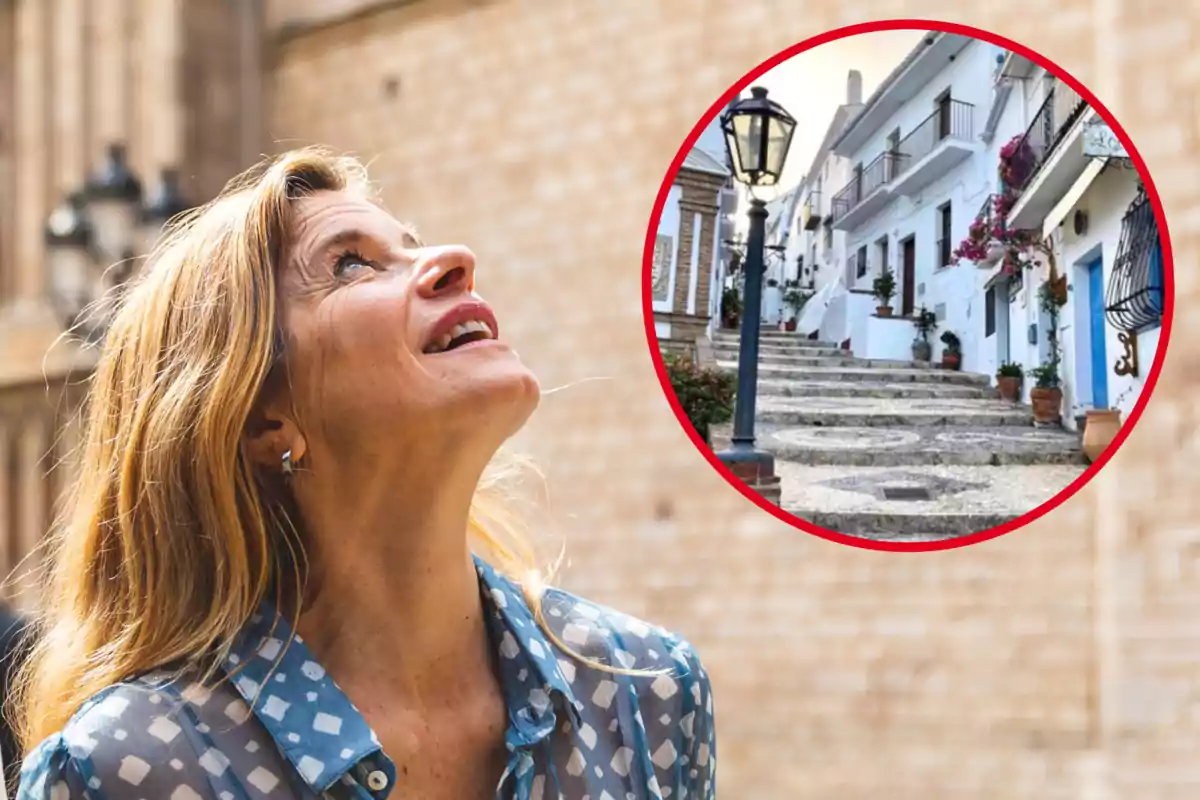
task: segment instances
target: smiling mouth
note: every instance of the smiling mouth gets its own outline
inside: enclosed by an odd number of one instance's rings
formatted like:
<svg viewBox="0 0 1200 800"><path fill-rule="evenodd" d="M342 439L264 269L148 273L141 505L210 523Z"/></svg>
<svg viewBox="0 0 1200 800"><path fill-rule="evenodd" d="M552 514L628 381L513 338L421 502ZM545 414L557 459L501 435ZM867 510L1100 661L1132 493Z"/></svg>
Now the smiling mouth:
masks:
<svg viewBox="0 0 1200 800"><path fill-rule="evenodd" d="M454 326L451 330L424 348L423 353L428 354L433 354L451 351L465 345L480 341L496 339L495 333L489 325L482 320L468 320Z"/></svg>

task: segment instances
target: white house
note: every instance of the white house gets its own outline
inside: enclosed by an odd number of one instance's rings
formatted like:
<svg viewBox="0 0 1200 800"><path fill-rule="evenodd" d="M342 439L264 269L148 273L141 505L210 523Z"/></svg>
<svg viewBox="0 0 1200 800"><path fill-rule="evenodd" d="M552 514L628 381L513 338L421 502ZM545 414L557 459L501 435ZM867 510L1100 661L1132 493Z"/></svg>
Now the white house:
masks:
<svg viewBox="0 0 1200 800"><path fill-rule="evenodd" d="M847 76L846 100L834 113L800 187L784 260L791 271L788 276L800 279L802 286L815 293L815 303L820 305L819 313L806 315L819 326L818 337L827 341L842 342L849 338L845 315L845 293L832 291L844 268L846 232L832 227L832 193L849 179L851 165L848 160L831 152L833 141L862 108L862 77L859 71L851 70Z"/></svg>
<svg viewBox="0 0 1200 800"><path fill-rule="evenodd" d="M936 313L939 331L952 330L963 342L963 370L979 369L979 340L982 333L983 297L978 271L955 268L952 252L992 189L996 170L981 141L1000 48L969 37L931 31L881 84L835 140L831 151L852 163L848 180L834 191L831 208L832 227L846 233L845 314L851 349L858 356L882 359L910 359L916 333L911 319L922 307ZM877 315L872 285L885 268L895 276L896 292L889 304L892 316ZM935 353L941 348L934 335Z"/></svg>
<svg viewBox="0 0 1200 800"><path fill-rule="evenodd" d="M1157 350L1163 310L1164 266L1159 232L1137 172L1108 126L1068 85L1018 54L1004 53L1000 61L987 120L995 123L995 134L987 148L987 159L997 167L994 192L1005 194L1009 208L1003 218L1006 229L1027 231L1045 242L1068 288L1058 327L1065 426L1075 428L1079 416L1091 408L1118 408L1127 415L1137 400ZM1038 289L1049 277L1049 258L1042 257L1034 268L1012 270L988 257L976 263L986 273L984 337L977 364L980 371L993 371L998 364L1009 360L1029 370L1049 359L1048 316L1038 301ZM1034 382L1027 378L1024 388L1026 399Z"/></svg>

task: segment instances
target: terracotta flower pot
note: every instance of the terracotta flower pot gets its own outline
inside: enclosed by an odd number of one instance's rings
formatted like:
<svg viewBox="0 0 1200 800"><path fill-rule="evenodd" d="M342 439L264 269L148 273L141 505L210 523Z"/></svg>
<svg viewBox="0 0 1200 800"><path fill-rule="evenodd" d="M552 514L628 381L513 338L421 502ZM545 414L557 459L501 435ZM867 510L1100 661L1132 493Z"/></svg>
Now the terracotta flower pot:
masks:
<svg viewBox="0 0 1200 800"><path fill-rule="evenodd" d="M889 306L881 305L877 307L877 316L882 317L890 317L892 314L892 308Z"/></svg>
<svg viewBox="0 0 1200 800"><path fill-rule="evenodd" d="M961 363L961 354L953 351L944 351L942 355L942 368L949 370L958 370Z"/></svg>
<svg viewBox="0 0 1200 800"><path fill-rule="evenodd" d="M1052 388L1036 387L1031 390L1031 400L1033 408L1034 422L1041 424L1051 424L1061 421L1061 410L1062 392L1060 388Z"/></svg>
<svg viewBox="0 0 1200 800"><path fill-rule="evenodd" d="M1086 421L1082 444L1083 450L1089 461L1094 462L1115 438L1122 424L1120 410L1100 409L1102 410L1087 410L1086 415Z"/></svg>
<svg viewBox="0 0 1200 800"><path fill-rule="evenodd" d="M1021 392L1021 387L1022 379L1018 376L997 376L997 382L1000 395L1003 400L1014 403L1018 402Z"/></svg>
<svg viewBox="0 0 1200 800"><path fill-rule="evenodd" d="M786 321L784 327L786 332L793 332L796 330L798 322L796 319L791 319Z"/></svg>

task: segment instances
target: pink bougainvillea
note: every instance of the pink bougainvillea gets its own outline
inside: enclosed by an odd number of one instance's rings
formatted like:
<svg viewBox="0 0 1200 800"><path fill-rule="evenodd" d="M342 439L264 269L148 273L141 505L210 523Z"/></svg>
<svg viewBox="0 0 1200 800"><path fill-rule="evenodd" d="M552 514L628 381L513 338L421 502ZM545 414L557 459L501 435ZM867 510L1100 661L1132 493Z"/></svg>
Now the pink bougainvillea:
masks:
<svg viewBox="0 0 1200 800"><path fill-rule="evenodd" d="M983 209L969 227L967 236L953 252L954 264L966 260L978 263L985 260L992 245L1001 245L1004 249L1000 269L1006 274L1014 274L1020 269L1029 267L1033 264L1025 251L1037 244L1038 240L1035 231L1009 228L1007 218L1017 199L1017 190L1031 175L1034 165L1033 151L1022 134L1010 140L1000 149L1000 168L1001 190L992 197L990 204Z"/></svg>

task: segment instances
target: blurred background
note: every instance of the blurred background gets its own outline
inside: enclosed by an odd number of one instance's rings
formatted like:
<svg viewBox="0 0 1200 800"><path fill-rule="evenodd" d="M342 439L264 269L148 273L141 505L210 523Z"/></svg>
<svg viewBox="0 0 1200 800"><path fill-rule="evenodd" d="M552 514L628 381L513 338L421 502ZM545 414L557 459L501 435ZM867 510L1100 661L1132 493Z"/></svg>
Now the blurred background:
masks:
<svg viewBox="0 0 1200 800"><path fill-rule="evenodd" d="M642 250L656 193L679 144L718 96L763 59L792 43L840 25L885 17L939 18L982 26L1036 48L1089 86L1124 125L1150 168L1165 206L1177 263L1194 262L1200 230L1200 123L1194 99L1200 86L1200 6L1169 0L1020 0L983 4L970 0L718 3L627 1L609 4L505 0L175 0L0 0L0 566L16 572L9 599L20 609L35 592L18 566L44 533L70 465L73 430L62 424L80 398L93 350L55 341L80 300L77 265L51 260L46 238L74 236L70 212L51 213L123 154L150 210L144 225L112 207L91 209L106 247L137 255L157 213L211 199L227 179L265 154L317 141L367 159L393 213L414 222L428 240L466 242L480 257L480 291L494 303L507 335L552 393L516 445L536 458L549 476L548 553L565 543L568 561L559 579L567 588L681 631L695 644L713 677L717 702L720 796L728 798L1196 798L1200 791L1200 506L1193 470L1200 452L1194 401L1200 318L1195 270L1176 270L1176 312L1166 367L1143 420L1103 474L1068 503L1022 531L960 551L907 555L857 550L800 534L753 507L710 468L678 426L651 367L642 312ZM825 127L829 117L790 107L801 126Z"/></svg>

